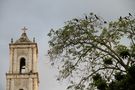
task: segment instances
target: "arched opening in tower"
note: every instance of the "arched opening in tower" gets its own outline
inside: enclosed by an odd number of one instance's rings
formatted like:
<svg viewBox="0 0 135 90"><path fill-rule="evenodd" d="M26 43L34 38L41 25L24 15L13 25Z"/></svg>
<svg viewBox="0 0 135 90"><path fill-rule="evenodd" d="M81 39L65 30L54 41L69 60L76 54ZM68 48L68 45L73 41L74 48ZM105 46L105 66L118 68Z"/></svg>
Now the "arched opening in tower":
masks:
<svg viewBox="0 0 135 90"><path fill-rule="evenodd" d="M18 89L21 90L25 90L23 89Z"/></svg>
<svg viewBox="0 0 135 90"><path fill-rule="evenodd" d="M21 58L20 61L20 73L25 73L26 69L26 62L25 58Z"/></svg>

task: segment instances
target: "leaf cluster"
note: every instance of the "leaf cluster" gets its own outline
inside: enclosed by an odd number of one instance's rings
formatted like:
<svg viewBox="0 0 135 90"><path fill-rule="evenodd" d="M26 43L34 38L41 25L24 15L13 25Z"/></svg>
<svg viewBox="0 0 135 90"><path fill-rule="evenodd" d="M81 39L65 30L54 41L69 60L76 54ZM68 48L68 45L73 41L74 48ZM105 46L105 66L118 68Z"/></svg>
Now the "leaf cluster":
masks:
<svg viewBox="0 0 135 90"><path fill-rule="evenodd" d="M125 89L117 89L117 88L118 87L122 87L127 88L123 86L125 86L129 87L131 82L132 82L131 78L134 78L132 74L133 74L135 69L133 67L135 63L135 17L131 15L125 17L121 17L114 21L107 22L101 17L93 13L91 13L81 18L75 18L71 20L67 21L63 27L57 30L52 29L48 35L50 38L49 43L50 49L48 50L48 54L50 57L51 62L58 67L59 71L59 80L67 79L67 78L71 80L71 84L68 88L68 89L83 90L94 90L97 88L101 90L123 90ZM113 87L114 85L116 88L114 89L109 88L109 87ZM131 86L131 88L133 84L134 87L134 82L133 82ZM128 89L131 90L133 89Z"/></svg>

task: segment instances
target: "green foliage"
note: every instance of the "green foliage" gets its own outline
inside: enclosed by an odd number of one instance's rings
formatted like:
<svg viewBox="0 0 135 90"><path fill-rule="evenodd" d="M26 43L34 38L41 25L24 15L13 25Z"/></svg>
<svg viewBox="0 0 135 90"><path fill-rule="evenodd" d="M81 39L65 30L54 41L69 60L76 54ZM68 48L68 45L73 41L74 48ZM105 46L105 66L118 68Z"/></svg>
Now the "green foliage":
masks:
<svg viewBox="0 0 135 90"><path fill-rule="evenodd" d="M103 60L104 64L108 65L112 65L113 64L112 59L113 58L106 58Z"/></svg>
<svg viewBox="0 0 135 90"><path fill-rule="evenodd" d="M130 67L129 66L128 73L132 78L133 79L135 80L135 65L134 65Z"/></svg>
<svg viewBox="0 0 135 90"><path fill-rule="evenodd" d="M117 47L116 45L116 50L120 57L121 56L123 58L128 58L126 57L130 56L129 50L126 46L122 45L118 45Z"/></svg>
<svg viewBox="0 0 135 90"><path fill-rule="evenodd" d="M125 75L124 75L120 72L119 72L115 74L115 79L119 81L124 79Z"/></svg>
<svg viewBox="0 0 135 90"><path fill-rule="evenodd" d="M94 83L95 87L96 85L98 89L101 90L105 90L107 86L106 81L102 79L101 75L99 74L97 74L93 76Z"/></svg>
<svg viewBox="0 0 135 90"><path fill-rule="evenodd" d="M120 73L116 73L115 75L115 79L117 79L109 83L109 87L107 87L107 90L134 90L135 88L135 82L133 78L129 75L129 73L124 75Z"/></svg>
<svg viewBox="0 0 135 90"><path fill-rule="evenodd" d="M102 78L100 74L95 74L97 75L93 75L93 77L92 77L94 81L97 81L101 79Z"/></svg>
<svg viewBox="0 0 135 90"><path fill-rule="evenodd" d="M105 90L107 85L105 81L101 81L96 84L98 85L96 85L99 90Z"/></svg>
<svg viewBox="0 0 135 90"><path fill-rule="evenodd" d="M48 35L50 38L49 43L50 49L48 50L48 54L50 57L51 62L54 66L55 64L59 70L59 75L58 80L69 79L73 82L71 84L68 88L68 89L79 90L94 90L97 88L100 90L134 90L135 82L132 80L135 80L135 65L134 67L135 61L135 28L135 17L130 15L125 17L121 17L117 20L109 22L108 23L101 17L93 13L88 14L90 15L85 15L84 17L80 18L75 18L71 20L67 21L63 27L57 30L52 29ZM123 44L123 42L125 42L128 44Z"/></svg>

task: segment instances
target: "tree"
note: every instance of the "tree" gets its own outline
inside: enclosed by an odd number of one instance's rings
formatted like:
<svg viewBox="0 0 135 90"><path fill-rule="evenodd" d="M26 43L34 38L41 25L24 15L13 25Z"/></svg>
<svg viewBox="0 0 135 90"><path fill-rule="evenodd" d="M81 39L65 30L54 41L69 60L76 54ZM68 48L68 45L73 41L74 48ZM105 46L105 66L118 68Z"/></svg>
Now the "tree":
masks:
<svg viewBox="0 0 135 90"><path fill-rule="evenodd" d="M66 22L64 27L61 28L57 30L52 29L48 35L50 38L49 44L50 48L48 51L52 65L54 65L58 66L59 71L59 75L58 80L69 79L71 85L68 86L68 89L79 90L93 90L97 89L102 90L127 90L127 88L131 88L128 90L133 90L134 87L135 89L135 81L132 80L135 79L135 64L134 66L135 58L135 19L130 13L129 16L124 17L120 17L117 21L112 21L108 23L100 17L95 14L91 13L90 14L78 19L76 18Z"/></svg>

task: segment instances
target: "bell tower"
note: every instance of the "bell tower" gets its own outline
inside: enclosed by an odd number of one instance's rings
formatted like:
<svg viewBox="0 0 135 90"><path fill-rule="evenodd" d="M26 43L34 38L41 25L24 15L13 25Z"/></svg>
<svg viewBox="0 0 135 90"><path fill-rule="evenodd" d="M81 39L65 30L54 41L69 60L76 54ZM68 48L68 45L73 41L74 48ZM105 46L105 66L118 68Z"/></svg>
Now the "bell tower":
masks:
<svg viewBox="0 0 135 90"><path fill-rule="evenodd" d="M21 30L23 30L23 33L22 33L20 38L14 42L13 43L13 39L11 39L11 43L9 44L10 58L10 64L8 73L6 73L6 90L38 90L39 82L39 78L37 69L38 55L38 51L37 42L36 44L34 38L33 41L29 40L28 36L27 38L26 30L27 30L25 27Z"/></svg>

